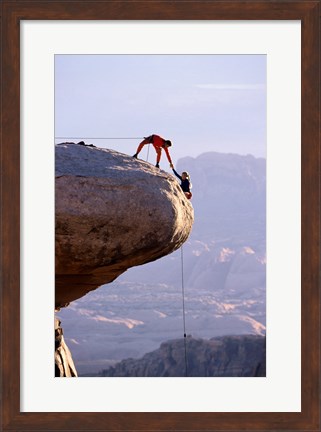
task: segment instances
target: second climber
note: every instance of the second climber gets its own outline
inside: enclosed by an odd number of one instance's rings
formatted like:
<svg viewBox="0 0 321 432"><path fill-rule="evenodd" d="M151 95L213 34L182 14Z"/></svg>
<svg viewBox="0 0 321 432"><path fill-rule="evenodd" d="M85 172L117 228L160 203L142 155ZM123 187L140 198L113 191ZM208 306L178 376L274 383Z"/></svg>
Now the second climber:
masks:
<svg viewBox="0 0 321 432"><path fill-rule="evenodd" d="M192 186L189 173L185 171L183 173L182 171L181 177L178 173L174 168L172 168L175 175L177 177L181 180L181 186L182 190L187 198L190 199L192 198L192 193L190 189L192 188Z"/></svg>

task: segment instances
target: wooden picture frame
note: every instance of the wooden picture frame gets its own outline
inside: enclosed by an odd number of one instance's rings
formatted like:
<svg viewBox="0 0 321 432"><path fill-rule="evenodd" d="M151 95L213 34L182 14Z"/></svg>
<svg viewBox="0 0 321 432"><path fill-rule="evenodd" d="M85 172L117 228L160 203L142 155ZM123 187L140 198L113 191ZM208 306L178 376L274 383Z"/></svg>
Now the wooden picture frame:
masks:
<svg viewBox="0 0 321 432"><path fill-rule="evenodd" d="M281 0L265 1L148 0L81 1L63 0L1 0L1 57L1 235L2 243L1 266L2 270L1 325L1 359L2 411L1 430L8 431L39 430L98 431L157 431L178 430L183 431L227 430L232 431L257 430L320 431L320 340L319 336L320 310L320 186L320 44L320 2L316 0L285 1ZM301 261L302 265L301 288L302 351L301 358L302 412L243 412L237 413L203 412L149 413L131 412L127 413L61 412L20 412L20 327L19 314L20 292L20 25L21 20L300 20L302 24L302 145L301 149L302 237Z"/></svg>

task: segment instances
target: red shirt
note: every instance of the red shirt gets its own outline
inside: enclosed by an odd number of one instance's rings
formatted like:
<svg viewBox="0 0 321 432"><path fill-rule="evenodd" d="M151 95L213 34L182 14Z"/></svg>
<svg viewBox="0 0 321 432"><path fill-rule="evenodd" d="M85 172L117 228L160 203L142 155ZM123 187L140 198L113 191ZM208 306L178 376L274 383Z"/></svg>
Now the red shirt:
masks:
<svg viewBox="0 0 321 432"><path fill-rule="evenodd" d="M158 148L161 149L163 148L166 154L168 160L171 165L172 163L172 162L168 149L168 147L163 147L163 143L164 144L166 140L161 137L157 135L151 135L151 136L147 138L150 138L150 141L154 146L156 150Z"/></svg>

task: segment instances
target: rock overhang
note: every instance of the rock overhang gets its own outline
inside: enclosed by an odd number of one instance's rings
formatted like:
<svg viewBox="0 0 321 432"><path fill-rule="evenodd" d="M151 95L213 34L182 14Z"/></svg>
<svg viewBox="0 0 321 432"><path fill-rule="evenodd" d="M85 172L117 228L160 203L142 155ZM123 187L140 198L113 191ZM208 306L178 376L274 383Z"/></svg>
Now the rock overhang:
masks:
<svg viewBox="0 0 321 432"><path fill-rule="evenodd" d="M56 144L56 177L55 200L56 226L56 307L61 307L103 284L111 282L130 267L141 265L160 258L178 249L187 239L191 231L194 217L192 204L187 200L175 178L171 175L145 162L115 151L70 143Z"/></svg>

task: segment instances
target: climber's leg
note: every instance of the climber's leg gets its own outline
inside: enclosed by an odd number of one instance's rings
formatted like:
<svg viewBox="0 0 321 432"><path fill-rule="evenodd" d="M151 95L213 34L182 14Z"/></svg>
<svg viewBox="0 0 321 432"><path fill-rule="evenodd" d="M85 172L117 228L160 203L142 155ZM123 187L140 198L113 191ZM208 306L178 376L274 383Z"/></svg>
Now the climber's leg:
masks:
<svg viewBox="0 0 321 432"><path fill-rule="evenodd" d="M139 145L137 149L135 154L132 156L135 158L137 158L138 155L144 146L144 145L149 143L149 139L147 138L143 140Z"/></svg>

